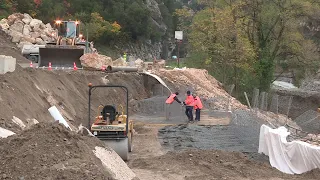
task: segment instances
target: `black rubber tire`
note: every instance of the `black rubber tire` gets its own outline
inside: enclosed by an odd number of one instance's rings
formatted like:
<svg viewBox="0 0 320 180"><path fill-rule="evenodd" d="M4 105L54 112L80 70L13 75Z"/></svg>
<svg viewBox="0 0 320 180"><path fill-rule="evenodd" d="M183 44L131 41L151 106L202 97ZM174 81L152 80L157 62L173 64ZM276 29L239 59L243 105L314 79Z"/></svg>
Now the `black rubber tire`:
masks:
<svg viewBox="0 0 320 180"><path fill-rule="evenodd" d="M131 132L129 137L128 135L128 151L131 152L132 152L133 147L132 146L133 133Z"/></svg>
<svg viewBox="0 0 320 180"><path fill-rule="evenodd" d="M36 63L38 63L38 58L39 57L35 56L32 55L28 57L28 59Z"/></svg>

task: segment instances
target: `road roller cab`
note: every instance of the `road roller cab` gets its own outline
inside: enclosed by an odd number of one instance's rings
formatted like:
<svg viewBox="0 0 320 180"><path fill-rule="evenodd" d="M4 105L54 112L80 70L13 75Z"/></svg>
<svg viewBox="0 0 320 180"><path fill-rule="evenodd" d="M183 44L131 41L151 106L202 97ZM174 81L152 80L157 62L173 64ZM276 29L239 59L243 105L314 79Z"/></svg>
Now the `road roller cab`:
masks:
<svg viewBox="0 0 320 180"><path fill-rule="evenodd" d="M109 86L105 85L97 86L92 86L92 84L89 84L89 122L88 124L89 128L94 135L108 146L112 148L123 160L128 161L128 153L132 151L133 122L128 119L128 91L126 87L122 86ZM91 121L91 98L92 90L97 88L117 88L121 89L125 91L127 96L126 104L125 108L121 103L117 107L109 104L103 105L98 106L98 113L95 117L94 121Z"/></svg>

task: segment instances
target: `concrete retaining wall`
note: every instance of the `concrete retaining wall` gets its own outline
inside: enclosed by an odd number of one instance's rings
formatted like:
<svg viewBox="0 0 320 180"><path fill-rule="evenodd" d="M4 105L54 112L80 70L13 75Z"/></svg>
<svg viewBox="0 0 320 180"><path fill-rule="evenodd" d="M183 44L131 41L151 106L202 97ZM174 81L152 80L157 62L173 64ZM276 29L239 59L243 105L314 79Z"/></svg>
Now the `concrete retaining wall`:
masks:
<svg viewBox="0 0 320 180"><path fill-rule="evenodd" d="M15 71L16 63L16 59L10 56L8 56L0 55L0 74L4 74L8 72L12 72Z"/></svg>

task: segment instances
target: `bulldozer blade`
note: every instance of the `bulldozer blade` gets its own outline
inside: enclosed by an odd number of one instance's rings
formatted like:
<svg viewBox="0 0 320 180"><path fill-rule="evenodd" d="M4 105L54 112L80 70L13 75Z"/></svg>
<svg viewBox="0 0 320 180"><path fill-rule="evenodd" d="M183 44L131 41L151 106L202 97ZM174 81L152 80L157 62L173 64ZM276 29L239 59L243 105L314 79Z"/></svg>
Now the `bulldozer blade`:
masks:
<svg viewBox="0 0 320 180"><path fill-rule="evenodd" d="M80 48L62 48L56 47L58 48L50 47L51 48L45 47L47 48L39 48L39 55L40 57L38 66L41 67L47 67L49 66L49 62L51 62L51 67L63 67L67 68L69 67L73 67L75 62L78 68L82 68L81 61L80 63L80 58L84 53L84 49Z"/></svg>

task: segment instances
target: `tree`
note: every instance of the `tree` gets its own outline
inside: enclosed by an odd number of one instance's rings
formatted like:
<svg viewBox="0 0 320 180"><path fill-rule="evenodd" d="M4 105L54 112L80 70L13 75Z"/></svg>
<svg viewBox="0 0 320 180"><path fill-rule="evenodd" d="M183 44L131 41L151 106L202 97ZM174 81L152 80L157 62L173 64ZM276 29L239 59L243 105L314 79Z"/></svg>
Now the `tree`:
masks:
<svg viewBox="0 0 320 180"><path fill-rule="evenodd" d="M89 33L90 40L97 41L101 41L101 37L107 33L111 34L115 34L114 35L120 32L121 27L117 22L111 23L103 19L103 17L98 13L91 13L91 18L90 22L84 25L85 26L84 29L87 29Z"/></svg>
<svg viewBox="0 0 320 180"><path fill-rule="evenodd" d="M184 8L176 11L179 16L180 20L191 20L191 28L189 33L189 37L191 56L195 55L200 56L205 59L193 59L189 64L201 64L205 67L220 80L225 83L235 83L237 90L241 89L255 86L263 90L268 90L271 82L274 80L273 73L276 67L282 66L284 70L294 68L305 70L319 67L317 60L319 56L316 45L313 40L307 38L303 33L299 24L311 18L315 13L319 11L319 4L313 1L285 0L278 1L270 0L198 0L198 4L205 7L195 12L195 15L190 18L191 14L189 8ZM182 27L188 28L188 24L182 24Z"/></svg>

